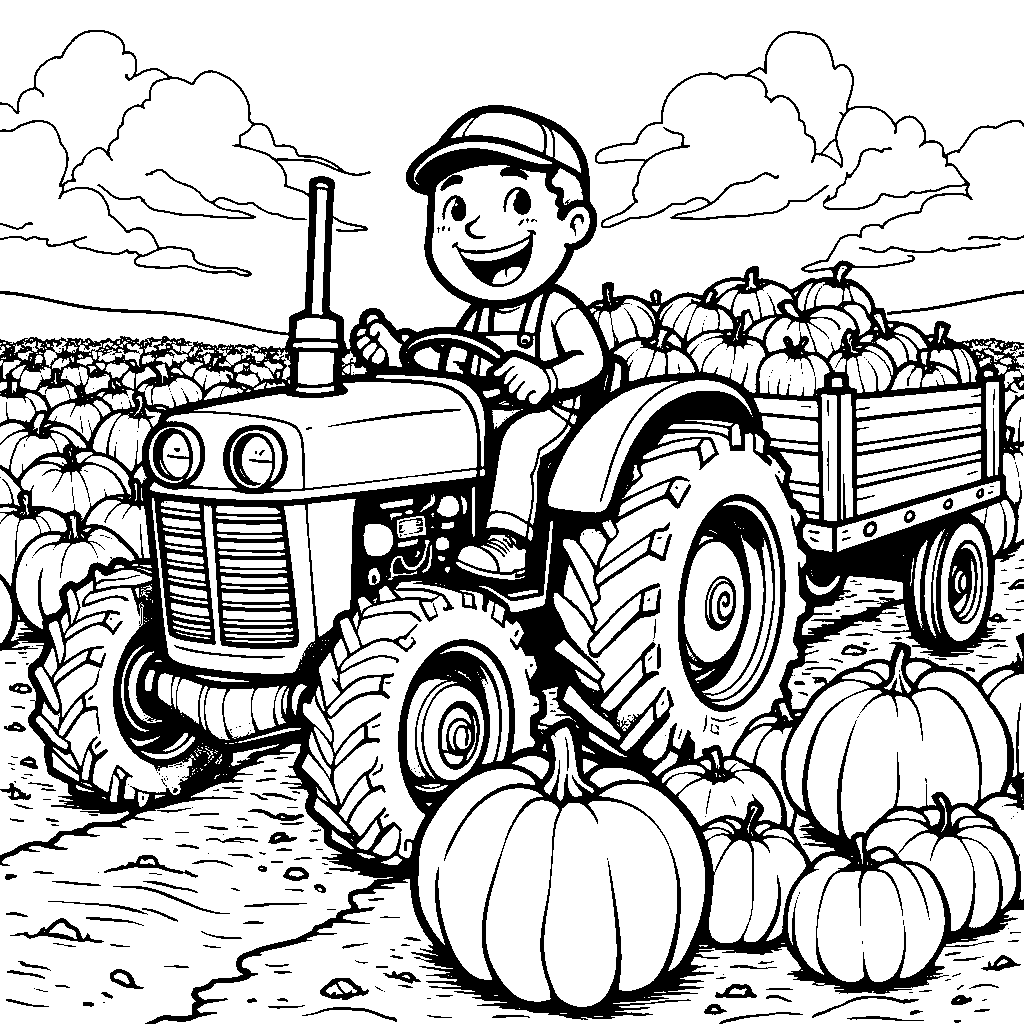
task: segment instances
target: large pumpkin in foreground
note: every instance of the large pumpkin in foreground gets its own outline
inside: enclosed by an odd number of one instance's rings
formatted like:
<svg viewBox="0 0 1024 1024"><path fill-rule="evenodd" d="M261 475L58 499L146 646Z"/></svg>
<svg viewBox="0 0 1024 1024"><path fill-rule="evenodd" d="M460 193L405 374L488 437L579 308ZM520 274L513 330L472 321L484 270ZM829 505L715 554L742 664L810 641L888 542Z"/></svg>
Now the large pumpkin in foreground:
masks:
<svg viewBox="0 0 1024 1024"><path fill-rule="evenodd" d="M963 673L922 660L909 660L909 648L896 644L891 662L871 661L842 673L815 694L785 746L784 787L796 807L832 835L849 837L868 830L877 820L898 806L925 807L939 790L957 802L977 803L983 796L1003 789L1010 771L1010 741L1003 722L976 682Z"/></svg>
<svg viewBox="0 0 1024 1024"><path fill-rule="evenodd" d="M980 680L980 687L1001 717L1008 730L1012 751L1011 775L1016 776L1024 772L1024 634L1017 636L1017 645L1022 655L1009 664L995 669Z"/></svg>
<svg viewBox="0 0 1024 1024"><path fill-rule="evenodd" d="M466 972L482 982L497 982L518 1001L543 1004L553 998L572 1007L591 1008L615 993L637 992L687 962L706 915L710 891L710 867L705 846L690 815L639 773L618 767L580 768L570 727L562 724L550 735L551 760L531 753L481 772L452 791L423 830L413 893L423 927L439 946L446 947Z"/></svg>
<svg viewBox="0 0 1024 1024"><path fill-rule="evenodd" d="M937 879L926 867L902 861L889 850L867 849L863 832L856 837L853 858L830 852L818 858L793 888L787 907L785 931L788 948L804 968L831 981L848 985L867 984L878 986L913 978L933 965L948 934L949 910Z"/></svg>

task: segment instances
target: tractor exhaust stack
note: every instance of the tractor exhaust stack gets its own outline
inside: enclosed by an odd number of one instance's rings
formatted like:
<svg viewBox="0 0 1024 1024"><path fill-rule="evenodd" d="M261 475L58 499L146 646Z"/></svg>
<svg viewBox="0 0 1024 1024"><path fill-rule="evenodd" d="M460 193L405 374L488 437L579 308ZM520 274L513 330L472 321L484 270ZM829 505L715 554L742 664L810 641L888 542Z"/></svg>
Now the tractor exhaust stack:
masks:
<svg viewBox="0 0 1024 1024"><path fill-rule="evenodd" d="M297 394L318 395L337 393L345 389L341 381L341 366L344 325L341 316L330 312L330 283L334 180L328 177L315 177L310 181L305 308L289 318L290 390Z"/></svg>

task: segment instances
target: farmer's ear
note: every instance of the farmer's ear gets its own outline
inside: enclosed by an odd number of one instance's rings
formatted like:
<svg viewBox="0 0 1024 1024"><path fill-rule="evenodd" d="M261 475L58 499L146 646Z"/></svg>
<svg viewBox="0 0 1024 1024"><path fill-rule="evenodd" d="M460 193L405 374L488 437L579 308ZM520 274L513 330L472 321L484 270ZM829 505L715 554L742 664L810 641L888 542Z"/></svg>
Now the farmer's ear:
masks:
<svg viewBox="0 0 1024 1024"><path fill-rule="evenodd" d="M578 201L571 204L563 213L562 218L568 225L571 237L571 241L567 243L567 247L573 249L579 248L588 242L593 235L596 227L597 219L596 212L589 202Z"/></svg>

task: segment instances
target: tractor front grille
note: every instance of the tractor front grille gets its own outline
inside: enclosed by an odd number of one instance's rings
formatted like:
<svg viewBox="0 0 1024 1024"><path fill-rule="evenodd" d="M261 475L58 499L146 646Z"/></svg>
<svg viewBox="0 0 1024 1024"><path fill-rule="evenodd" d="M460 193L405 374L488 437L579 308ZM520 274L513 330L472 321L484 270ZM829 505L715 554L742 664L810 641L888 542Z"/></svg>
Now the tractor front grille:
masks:
<svg viewBox="0 0 1024 1024"><path fill-rule="evenodd" d="M162 567L164 603L169 632L177 639L236 648L286 648L296 645L298 637L296 609L284 511L279 506L223 505L160 499L156 505L156 530Z"/></svg>

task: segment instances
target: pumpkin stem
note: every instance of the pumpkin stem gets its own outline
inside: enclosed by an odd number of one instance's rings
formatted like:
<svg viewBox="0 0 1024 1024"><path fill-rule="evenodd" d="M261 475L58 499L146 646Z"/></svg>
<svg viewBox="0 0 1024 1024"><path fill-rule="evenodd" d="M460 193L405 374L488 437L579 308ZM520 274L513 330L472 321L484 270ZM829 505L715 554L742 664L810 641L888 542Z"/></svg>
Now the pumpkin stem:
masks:
<svg viewBox="0 0 1024 1024"><path fill-rule="evenodd" d="M724 767L724 761L722 749L718 746L712 746L704 749L702 755L702 760L709 760L711 765L711 778L723 779L727 776Z"/></svg>
<svg viewBox="0 0 1024 1024"><path fill-rule="evenodd" d="M855 850L856 863L860 866L867 866L868 862L868 856L866 844L867 834L862 832L852 837Z"/></svg>
<svg viewBox="0 0 1024 1024"><path fill-rule="evenodd" d="M753 831L757 823L763 814L764 806L755 799L752 799L748 805L747 812L743 822L742 831L749 836L753 836Z"/></svg>
<svg viewBox="0 0 1024 1024"><path fill-rule="evenodd" d="M941 836L947 835L951 824L951 813L952 809L950 800L944 793L940 792L933 793L933 801L939 809L940 814L938 834Z"/></svg>
<svg viewBox="0 0 1024 1024"><path fill-rule="evenodd" d="M902 644L895 644L890 665L889 679L886 688L888 692L909 695L915 692L916 688L907 675L906 666L910 653L909 646Z"/></svg>
<svg viewBox="0 0 1024 1024"><path fill-rule="evenodd" d="M132 417L139 419L143 418L146 408L145 400L141 392L135 392L132 400L133 404L130 413Z"/></svg>
<svg viewBox="0 0 1024 1024"><path fill-rule="evenodd" d="M662 305L662 292L658 289L653 289L650 294L650 301L652 305L656 307Z"/></svg>
<svg viewBox="0 0 1024 1024"><path fill-rule="evenodd" d="M717 294L716 287L713 285L705 291L700 302L704 306L712 306L716 304L717 300Z"/></svg>
<svg viewBox="0 0 1024 1024"><path fill-rule="evenodd" d="M931 344L935 347L942 347L948 343L948 337L950 329L950 324L942 321L938 321L935 323L933 336Z"/></svg>
<svg viewBox="0 0 1024 1024"><path fill-rule="evenodd" d="M872 320L879 329L882 336L889 337L891 333L891 328L884 309L877 308L872 315Z"/></svg>
<svg viewBox="0 0 1024 1024"><path fill-rule="evenodd" d="M144 499L142 487L142 482L138 477L133 475L131 479L131 503L138 506L144 506Z"/></svg>
<svg viewBox="0 0 1024 1024"><path fill-rule="evenodd" d="M800 320L802 316L793 299L788 298L781 301L778 308L780 312L784 313L790 319Z"/></svg>
<svg viewBox="0 0 1024 1024"><path fill-rule="evenodd" d="M88 399L85 393L84 385L78 384L74 386L75 399L76 403L87 403Z"/></svg>
<svg viewBox="0 0 1024 1024"><path fill-rule="evenodd" d="M858 354L855 346L856 332L852 329L847 329L844 333L841 340L841 350L844 357L850 359L854 357Z"/></svg>
<svg viewBox="0 0 1024 1024"><path fill-rule="evenodd" d="M71 510L67 515L68 528L65 537L72 542L77 541L81 539L81 532L82 522L80 513Z"/></svg>
<svg viewBox="0 0 1024 1024"><path fill-rule="evenodd" d="M21 518L30 518L33 513L31 495L29 491L22 489L17 496L17 515Z"/></svg>
<svg viewBox="0 0 1024 1024"><path fill-rule="evenodd" d="M787 725L792 724L796 721L796 717L789 702L786 698L781 698L773 702L772 707L772 711L781 724Z"/></svg>
<svg viewBox="0 0 1024 1024"><path fill-rule="evenodd" d="M552 759L551 769L541 784L542 791L560 805L596 793L596 789L583 778L579 762L578 750L572 730L567 721L556 726L547 737L547 743L551 749Z"/></svg>
<svg viewBox="0 0 1024 1024"><path fill-rule="evenodd" d="M803 358L806 354L807 342L807 338L799 338L795 340L791 337L787 336L783 339L784 346L784 350L789 357L796 359Z"/></svg>
<svg viewBox="0 0 1024 1024"><path fill-rule="evenodd" d="M44 436L44 427L46 418L48 414L48 410L43 410L35 413L32 418L29 425L30 431L37 436Z"/></svg>
<svg viewBox="0 0 1024 1024"><path fill-rule="evenodd" d="M852 264L846 261L838 262L833 269L833 275L836 281L840 283L844 282L846 277L852 269Z"/></svg>
<svg viewBox="0 0 1024 1024"><path fill-rule="evenodd" d="M602 286L602 298L606 309L610 311L613 307L613 302L614 284L611 282L605 282Z"/></svg>
<svg viewBox="0 0 1024 1024"><path fill-rule="evenodd" d="M932 351L929 347L921 350L918 357L918 361L922 367L928 369L931 367L932 359Z"/></svg>
<svg viewBox="0 0 1024 1024"><path fill-rule="evenodd" d="M760 285L759 276L759 266L752 266L745 271L744 278L744 286L745 290L752 291L758 289Z"/></svg>

